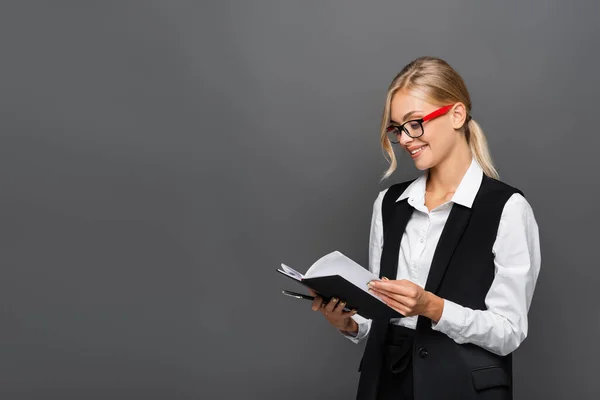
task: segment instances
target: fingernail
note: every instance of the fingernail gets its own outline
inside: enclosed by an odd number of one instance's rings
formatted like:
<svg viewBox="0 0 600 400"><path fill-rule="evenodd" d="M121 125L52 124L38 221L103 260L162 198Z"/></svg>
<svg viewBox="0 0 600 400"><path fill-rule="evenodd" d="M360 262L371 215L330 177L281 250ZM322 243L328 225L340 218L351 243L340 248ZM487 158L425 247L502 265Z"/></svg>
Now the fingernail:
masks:
<svg viewBox="0 0 600 400"><path fill-rule="evenodd" d="M390 280L388 278L384 276L382 279L388 281Z"/></svg>
<svg viewBox="0 0 600 400"><path fill-rule="evenodd" d="M370 281L368 284L369 286L374 287L374 285L375 285L373 281Z"/></svg>
<svg viewBox="0 0 600 400"><path fill-rule="evenodd" d="M347 302L340 302L339 305L343 307L345 307L346 303Z"/></svg>
<svg viewBox="0 0 600 400"><path fill-rule="evenodd" d="M352 310L352 315L356 314L357 312L357 310Z"/></svg>

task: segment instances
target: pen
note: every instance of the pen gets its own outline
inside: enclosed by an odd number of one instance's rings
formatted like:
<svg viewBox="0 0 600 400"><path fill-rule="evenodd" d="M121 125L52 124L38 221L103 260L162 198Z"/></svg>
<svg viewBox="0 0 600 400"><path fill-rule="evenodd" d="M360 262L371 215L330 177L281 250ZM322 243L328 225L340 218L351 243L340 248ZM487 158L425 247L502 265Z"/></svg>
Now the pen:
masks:
<svg viewBox="0 0 600 400"><path fill-rule="evenodd" d="M315 297L313 296L308 295L290 291L286 290L281 290L284 295L296 298L309 300L313 301ZM344 307L343 311L351 311L351 309ZM328 301L327 302L328 304L329 300L330 299L323 299Z"/></svg>

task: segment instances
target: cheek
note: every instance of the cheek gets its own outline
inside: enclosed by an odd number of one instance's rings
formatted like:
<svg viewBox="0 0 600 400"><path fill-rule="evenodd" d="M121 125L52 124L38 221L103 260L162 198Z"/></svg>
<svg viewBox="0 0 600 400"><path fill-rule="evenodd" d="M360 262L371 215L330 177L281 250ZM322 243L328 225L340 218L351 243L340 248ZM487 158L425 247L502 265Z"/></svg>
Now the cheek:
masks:
<svg viewBox="0 0 600 400"><path fill-rule="evenodd" d="M431 150L433 150L436 152L444 152L453 146L454 139L453 132L448 132L441 130L431 130L433 131L424 134L423 138L429 145Z"/></svg>
<svg viewBox="0 0 600 400"><path fill-rule="evenodd" d="M429 162L435 164L446 157L450 153L452 152L453 144L452 136L443 132L433 132L429 137L425 138L426 133L423 136L428 145L428 156Z"/></svg>

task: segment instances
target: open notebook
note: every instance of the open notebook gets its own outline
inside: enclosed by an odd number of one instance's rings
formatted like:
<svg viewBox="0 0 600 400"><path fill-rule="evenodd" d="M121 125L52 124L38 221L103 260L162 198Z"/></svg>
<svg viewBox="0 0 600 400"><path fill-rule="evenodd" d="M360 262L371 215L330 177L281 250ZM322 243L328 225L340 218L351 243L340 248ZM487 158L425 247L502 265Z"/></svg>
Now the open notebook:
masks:
<svg viewBox="0 0 600 400"><path fill-rule="evenodd" d="M378 318L399 318L404 317L368 291L368 282L380 279L378 277L354 261L338 251L334 251L320 258L303 274L282 263L278 272L310 288L319 294L328 302L333 296L347 302L346 307L350 309L356 309L358 314L365 318L371 319Z"/></svg>

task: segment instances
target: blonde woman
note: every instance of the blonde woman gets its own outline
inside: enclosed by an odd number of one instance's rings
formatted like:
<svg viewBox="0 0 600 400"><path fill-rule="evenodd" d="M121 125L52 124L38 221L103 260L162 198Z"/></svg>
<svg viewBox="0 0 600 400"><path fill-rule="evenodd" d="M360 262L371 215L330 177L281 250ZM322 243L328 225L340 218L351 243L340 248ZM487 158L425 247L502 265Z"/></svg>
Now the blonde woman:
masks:
<svg viewBox="0 0 600 400"><path fill-rule="evenodd" d="M379 193L374 203L370 236L369 269L382 279L370 283L370 291L405 317L386 320L366 320L350 312L343 312L344 299L333 299L327 305L317 295L311 308L322 313L330 323L355 343L367 342L359 370L358 399L477 400L512 400L512 353L526 338L528 330L527 316L540 268L541 261L538 228L531 206L520 190L500 181L491 159L484 133L472 117L470 96L462 78L449 64L439 58L421 57L406 65L393 80L388 90L381 128L381 143L391 165L382 178L388 178L397 167L395 151L408 154L422 174L415 179L392 185Z"/></svg>

